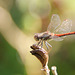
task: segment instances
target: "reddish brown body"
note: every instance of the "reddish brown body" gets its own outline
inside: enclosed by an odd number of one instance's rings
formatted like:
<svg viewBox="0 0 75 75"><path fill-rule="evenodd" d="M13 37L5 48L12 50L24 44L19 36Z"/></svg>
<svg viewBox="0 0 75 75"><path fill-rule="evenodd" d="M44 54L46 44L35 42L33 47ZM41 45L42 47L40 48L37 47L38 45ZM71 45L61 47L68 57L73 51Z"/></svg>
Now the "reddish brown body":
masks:
<svg viewBox="0 0 75 75"><path fill-rule="evenodd" d="M75 32L70 32L70 33L58 34L54 34L55 36L59 36L60 37L70 35L75 34Z"/></svg>

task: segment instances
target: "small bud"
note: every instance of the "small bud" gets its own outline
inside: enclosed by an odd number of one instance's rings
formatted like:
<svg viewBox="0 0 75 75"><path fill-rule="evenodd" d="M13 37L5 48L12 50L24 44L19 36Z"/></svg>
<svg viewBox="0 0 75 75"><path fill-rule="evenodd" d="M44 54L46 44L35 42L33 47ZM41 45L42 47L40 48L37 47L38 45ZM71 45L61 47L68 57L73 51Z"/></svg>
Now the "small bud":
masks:
<svg viewBox="0 0 75 75"><path fill-rule="evenodd" d="M57 70L56 66L52 66L51 68L53 75L59 75L57 74Z"/></svg>

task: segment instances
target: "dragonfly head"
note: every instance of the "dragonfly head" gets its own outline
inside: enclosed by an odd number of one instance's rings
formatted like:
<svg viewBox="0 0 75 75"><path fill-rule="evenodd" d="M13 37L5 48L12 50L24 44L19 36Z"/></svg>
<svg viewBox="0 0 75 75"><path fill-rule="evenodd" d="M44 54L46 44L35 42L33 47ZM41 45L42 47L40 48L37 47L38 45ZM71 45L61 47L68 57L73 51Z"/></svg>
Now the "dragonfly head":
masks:
<svg viewBox="0 0 75 75"><path fill-rule="evenodd" d="M34 36L34 39L37 41L39 41L38 33L37 32Z"/></svg>

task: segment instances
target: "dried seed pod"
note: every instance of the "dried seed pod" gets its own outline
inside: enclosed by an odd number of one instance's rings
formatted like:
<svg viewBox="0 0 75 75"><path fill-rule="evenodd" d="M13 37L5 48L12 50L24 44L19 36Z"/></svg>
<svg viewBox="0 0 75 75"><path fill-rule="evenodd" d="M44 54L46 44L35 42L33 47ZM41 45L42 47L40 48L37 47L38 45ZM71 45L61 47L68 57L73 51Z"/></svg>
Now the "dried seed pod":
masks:
<svg viewBox="0 0 75 75"><path fill-rule="evenodd" d="M35 44L34 44L31 46L32 47L30 48L34 50L30 51L31 54L37 57L42 64L43 68L44 69L40 69L44 71L44 73L47 73L45 74L49 75L50 70L49 70L47 65L48 63L48 52L39 46Z"/></svg>
<svg viewBox="0 0 75 75"><path fill-rule="evenodd" d="M35 44L31 45L33 46L30 46L33 50L41 48Z"/></svg>
<svg viewBox="0 0 75 75"><path fill-rule="evenodd" d="M38 45L34 44L30 47L34 50L30 51L31 54L37 57L42 64L42 65L45 69L46 64L47 66L48 60L48 52L42 48L41 49Z"/></svg>

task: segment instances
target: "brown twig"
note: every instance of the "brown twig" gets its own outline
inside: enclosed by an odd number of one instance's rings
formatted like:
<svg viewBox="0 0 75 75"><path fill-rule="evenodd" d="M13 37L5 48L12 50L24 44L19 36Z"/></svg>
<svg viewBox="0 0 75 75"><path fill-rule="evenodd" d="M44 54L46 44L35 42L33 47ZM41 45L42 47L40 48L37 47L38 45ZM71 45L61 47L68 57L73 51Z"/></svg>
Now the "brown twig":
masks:
<svg viewBox="0 0 75 75"><path fill-rule="evenodd" d="M47 64L48 64L48 52L42 48L41 49L38 45L34 44L31 46L31 50L32 49L34 50L30 51L31 54L37 57L42 64L43 68L44 69L40 69L43 70L46 74L47 75L51 75L49 74L50 72L50 71Z"/></svg>

